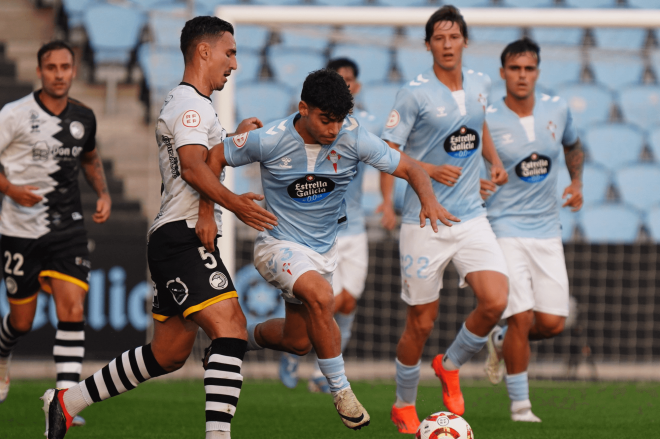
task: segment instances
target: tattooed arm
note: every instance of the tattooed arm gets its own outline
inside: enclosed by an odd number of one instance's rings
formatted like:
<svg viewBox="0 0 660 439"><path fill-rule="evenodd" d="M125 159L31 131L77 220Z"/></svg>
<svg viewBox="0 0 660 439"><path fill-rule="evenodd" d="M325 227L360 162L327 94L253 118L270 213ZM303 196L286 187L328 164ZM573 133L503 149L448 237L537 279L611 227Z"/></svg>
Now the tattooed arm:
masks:
<svg viewBox="0 0 660 439"><path fill-rule="evenodd" d="M97 202L96 212L92 216L93 221L97 223L103 223L109 218L111 210L111 200L108 189L101 158L96 149L82 154L81 163L84 174L87 181L97 194L99 198Z"/></svg>
<svg viewBox="0 0 660 439"><path fill-rule="evenodd" d="M572 145L568 146L564 145L565 158L567 167L571 178L571 183L565 190L562 197L564 200L568 195L569 197L561 207L570 207L573 212L577 211L583 206L582 185L582 175L584 160L584 151L580 140L579 139Z"/></svg>

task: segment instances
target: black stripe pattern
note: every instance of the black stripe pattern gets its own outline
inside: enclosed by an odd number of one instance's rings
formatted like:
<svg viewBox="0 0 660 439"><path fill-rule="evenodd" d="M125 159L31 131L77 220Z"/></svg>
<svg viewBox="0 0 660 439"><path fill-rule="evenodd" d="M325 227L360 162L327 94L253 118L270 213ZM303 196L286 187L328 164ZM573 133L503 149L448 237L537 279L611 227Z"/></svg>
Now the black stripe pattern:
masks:
<svg viewBox="0 0 660 439"><path fill-rule="evenodd" d="M85 341L84 322L65 322L59 321L53 349L53 353L56 366L57 376L56 388L69 388L75 385L79 382L85 350L84 345Z"/></svg>
<svg viewBox="0 0 660 439"><path fill-rule="evenodd" d="M9 356L16 345L19 339L23 334L15 330L11 325L9 318L10 314L8 313L2 320L0 323L0 358L5 358L9 357Z"/></svg>

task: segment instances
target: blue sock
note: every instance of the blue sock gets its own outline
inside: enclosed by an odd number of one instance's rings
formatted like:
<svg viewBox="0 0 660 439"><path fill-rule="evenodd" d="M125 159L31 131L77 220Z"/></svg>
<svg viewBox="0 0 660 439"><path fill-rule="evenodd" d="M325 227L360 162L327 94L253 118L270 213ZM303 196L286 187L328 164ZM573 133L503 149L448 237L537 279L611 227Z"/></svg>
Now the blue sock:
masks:
<svg viewBox="0 0 660 439"><path fill-rule="evenodd" d="M334 394L350 386L345 374L344 363L341 353L338 357L327 359L318 359L317 361L320 369L327 380L331 391Z"/></svg>
<svg viewBox="0 0 660 439"><path fill-rule="evenodd" d="M264 349L256 342L254 332L255 332L256 326L260 323L253 323L247 327L248 336L247 345L247 351L255 350L259 350Z"/></svg>
<svg viewBox="0 0 660 439"><path fill-rule="evenodd" d="M506 375L505 379L508 392L511 401L524 401L529 399L528 371L520 373L511 375Z"/></svg>
<svg viewBox="0 0 660 439"><path fill-rule="evenodd" d="M334 316L336 322L340 330L341 338L341 349L342 353L343 353L350 339L352 332L352 326L355 316L355 311L349 314L337 313Z"/></svg>
<svg viewBox="0 0 660 439"><path fill-rule="evenodd" d="M443 366L447 370L455 370L459 368L465 363L474 355L480 351L487 342L487 336L483 337L480 337L472 333L467 329L464 323L461 329L455 339L446 352L443 361ZM451 366L446 365L448 362L452 362Z"/></svg>
<svg viewBox="0 0 660 439"><path fill-rule="evenodd" d="M421 363L421 359L415 366L408 366L403 364L397 359L395 360L396 368L396 390L397 404L402 402L406 405L415 405L420 377Z"/></svg>

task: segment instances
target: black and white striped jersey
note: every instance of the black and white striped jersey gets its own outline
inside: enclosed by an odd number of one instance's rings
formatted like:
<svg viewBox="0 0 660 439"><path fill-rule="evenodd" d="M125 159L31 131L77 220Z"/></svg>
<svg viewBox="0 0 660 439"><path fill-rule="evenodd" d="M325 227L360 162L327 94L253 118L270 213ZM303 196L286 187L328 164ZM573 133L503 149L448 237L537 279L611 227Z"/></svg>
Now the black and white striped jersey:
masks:
<svg viewBox="0 0 660 439"><path fill-rule="evenodd" d="M3 200L0 224L0 234L8 236L35 239L48 233L84 226L78 181L81 154L95 149L96 120L92 110L70 97L62 114L55 115L48 110L39 99L39 90L21 99L5 105L0 112L0 161L9 182L15 185L31 185L40 188L34 192L44 197L42 201L31 207L22 206L5 196Z"/></svg>
<svg viewBox="0 0 660 439"><path fill-rule="evenodd" d="M226 132L219 121L210 98L202 94L193 85L182 83L171 90L162 107L156 126L156 137L159 150L159 164L162 181L161 208L149 231L149 236L162 225L175 221L186 220L188 227L194 228L198 217L199 194L181 178L181 168L178 148L188 145L197 144L210 149L225 140ZM215 218L221 235L221 211L219 206L215 204Z"/></svg>

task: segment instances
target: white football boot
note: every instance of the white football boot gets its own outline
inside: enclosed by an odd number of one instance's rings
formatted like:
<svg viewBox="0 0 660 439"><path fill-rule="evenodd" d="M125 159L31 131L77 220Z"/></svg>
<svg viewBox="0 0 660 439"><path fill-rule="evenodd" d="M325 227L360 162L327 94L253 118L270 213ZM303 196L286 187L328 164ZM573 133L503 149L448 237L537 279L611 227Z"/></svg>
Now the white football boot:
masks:
<svg viewBox="0 0 660 439"><path fill-rule="evenodd" d="M0 374L0 403L2 403L6 400L9 390L10 386L10 382L9 369L11 358L11 353L2 366L2 369L4 369L4 374Z"/></svg>
<svg viewBox="0 0 660 439"><path fill-rule="evenodd" d="M370 424L370 416L359 401L358 401L351 388L348 387L338 392L333 396L336 409L341 418L343 423L349 428L354 430L358 430Z"/></svg>
<svg viewBox="0 0 660 439"><path fill-rule="evenodd" d="M491 383L495 385L500 383L503 379L505 370L504 363L502 355L501 346L497 344L496 338L500 333L502 329L501 327L496 325L488 335L486 344L488 353L484 368L487 375Z"/></svg>
<svg viewBox="0 0 660 439"><path fill-rule="evenodd" d="M518 422L533 422L538 423L542 422L540 418L533 414L531 410L531 403L528 399L527 401L518 401L512 402L511 407L511 420Z"/></svg>

